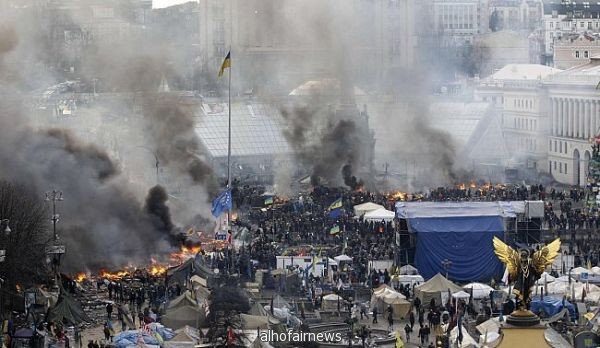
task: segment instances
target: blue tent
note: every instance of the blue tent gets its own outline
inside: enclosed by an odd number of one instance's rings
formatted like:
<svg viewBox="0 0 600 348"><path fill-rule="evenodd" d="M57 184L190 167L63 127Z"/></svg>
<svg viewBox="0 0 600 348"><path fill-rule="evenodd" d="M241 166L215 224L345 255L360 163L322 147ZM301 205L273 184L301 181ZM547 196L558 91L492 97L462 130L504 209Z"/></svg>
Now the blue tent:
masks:
<svg viewBox="0 0 600 348"><path fill-rule="evenodd" d="M563 308L567 308L571 317L571 318L575 318L575 306L565 299L563 307L563 300L564 299L550 296L544 296L543 302L539 296L535 296L537 297L533 297L530 307L531 311L537 314L543 309L547 316L552 316L560 312Z"/></svg>
<svg viewBox="0 0 600 348"><path fill-rule="evenodd" d="M489 281L492 277L499 278L503 272L503 266L494 253L492 240L495 235L503 240L504 230L502 217L506 215L506 208L495 202L466 202L462 203L450 202L412 202L396 205L397 217L407 219L410 232L416 233L416 240L415 263L421 274L426 280L438 273L444 274L446 270L443 265L443 260L449 260L451 263L448 269L449 278L453 281L463 282L480 281Z"/></svg>

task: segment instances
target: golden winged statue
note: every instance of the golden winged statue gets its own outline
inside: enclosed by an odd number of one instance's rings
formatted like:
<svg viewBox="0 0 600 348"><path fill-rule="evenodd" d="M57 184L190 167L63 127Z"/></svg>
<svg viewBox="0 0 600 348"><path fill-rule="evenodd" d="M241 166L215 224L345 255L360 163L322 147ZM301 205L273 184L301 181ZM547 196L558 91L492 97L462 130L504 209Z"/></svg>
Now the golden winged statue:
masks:
<svg viewBox="0 0 600 348"><path fill-rule="evenodd" d="M501 262L505 264L508 270L509 279L509 283L514 282L513 294L514 292L517 302L517 310L525 312L529 310L531 299L531 289L544 271L546 267L552 264L555 258L559 255L561 242L558 238L533 253L528 249L519 249L518 251L512 248L495 236L493 240L494 251Z"/></svg>

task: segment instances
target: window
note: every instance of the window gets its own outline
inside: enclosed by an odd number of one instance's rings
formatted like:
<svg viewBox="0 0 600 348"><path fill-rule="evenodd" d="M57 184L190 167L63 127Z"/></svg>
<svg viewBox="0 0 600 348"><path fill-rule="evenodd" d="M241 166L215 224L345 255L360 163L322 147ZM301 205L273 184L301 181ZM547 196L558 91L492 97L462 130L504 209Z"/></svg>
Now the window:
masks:
<svg viewBox="0 0 600 348"><path fill-rule="evenodd" d="M565 163L564 168L564 173L567 174L568 174L567 165L567 163Z"/></svg>
<svg viewBox="0 0 600 348"><path fill-rule="evenodd" d="M552 171L552 161L549 161L549 172L551 175Z"/></svg>
<svg viewBox="0 0 600 348"><path fill-rule="evenodd" d="M550 22L550 28L554 28L554 22Z"/></svg>
<svg viewBox="0 0 600 348"><path fill-rule="evenodd" d="M589 58L589 52L588 51L584 51L584 58Z"/></svg>
<svg viewBox="0 0 600 348"><path fill-rule="evenodd" d="M580 28L584 28L585 26L585 22L580 22Z"/></svg>
<svg viewBox="0 0 600 348"><path fill-rule="evenodd" d="M554 140L554 152L557 152L557 148L558 150L557 146L557 142L558 141Z"/></svg>
<svg viewBox="0 0 600 348"><path fill-rule="evenodd" d="M562 162L559 162L559 173L562 173Z"/></svg>
<svg viewBox="0 0 600 348"><path fill-rule="evenodd" d="M580 52L579 51L575 51L575 58L579 58L580 56Z"/></svg>
<svg viewBox="0 0 600 348"><path fill-rule="evenodd" d="M553 169L556 170L557 168L557 163L555 160L553 163Z"/></svg>
<svg viewBox="0 0 600 348"><path fill-rule="evenodd" d="M562 153L563 152L562 147L562 142L559 142L559 152Z"/></svg>

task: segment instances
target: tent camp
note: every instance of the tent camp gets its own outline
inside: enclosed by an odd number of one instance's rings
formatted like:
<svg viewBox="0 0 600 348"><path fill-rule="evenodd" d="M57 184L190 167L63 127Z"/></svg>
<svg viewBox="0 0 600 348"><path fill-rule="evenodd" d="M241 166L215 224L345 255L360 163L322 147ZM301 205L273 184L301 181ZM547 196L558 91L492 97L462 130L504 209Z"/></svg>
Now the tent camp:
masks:
<svg viewBox="0 0 600 348"><path fill-rule="evenodd" d="M392 308L394 317L397 319L405 318L411 306L410 302L406 301L405 296L395 291L390 288L383 288L378 292L374 292L371 301L371 307L377 307L380 313L385 313L385 311L390 305Z"/></svg>
<svg viewBox="0 0 600 348"><path fill-rule="evenodd" d="M343 298L335 294L331 294L324 296L322 302L322 306L323 310L328 311L336 311L338 310L338 302L339 304L339 309L343 309L344 305L344 301Z"/></svg>
<svg viewBox="0 0 600 348"><path fill-rule="evenodd" d="M473 297L475 299L479 299L488 298L490 293L490 291L494 291L492 287L488 285L480 283L470 283L462 287L465 289L472 289Z"/></svg>
<svg viewBox="0 0 600 348"><path fill-rule="evenodd" d="M470 294L463 291L459 291L459 292L454 293L453 292L452 297L456 299L461 299L465 300L470 298Z"/></svg>
<svg viewBox="0 0 600 348"><path fill-rule="evenodd" d="M364 214L364 220L367 221L375 221L377 222L384 221L386 222L393 221L395 217L395 213L392 211L386 210L385 208L381 208L376 210L370 211Z"/></svg>
<svg viewBox="0 0 600 348"><path fill-rule="evenodd" d="M359 217L365 215L366 213L380 209L384 209L385 208L381 205L370 202L360 204L353 207L355 216Z"/></svg>
<svg viewBox="0 0 600 348"><path fill-rule="evenodd" d="M173 329L178 329L183 327L187 325L194 327L199 327L199 325L203 324L206 318L203 310L199 308L184 304L178 307L173 307L168 309L166 314L162 317L161 322L166 326Z"/></svg>
<svg viewBox="0 0 600 348"><path fill-rule="evenodd" d="M541 285L554 282L557 279L554 277L547 272L543 272L539 279L536 282L536 284Z"/></svg>
<svg viewBox="0 0 600 348"><path fill-rule="evenodd" d="M192 348L196 345L199 340L199 331L192 327L188 326L184 326L183 328L177 330L175 336L170 340L164 342L164 348Z"/></svg>
<svg viewBox="0 0 600 348"><path fill-rule="evenodd" d="M399 268L399 274L402 275L418 275L419 273L417 268L411 265L406 265Z"/></svg>
<svg viewBox="0 0 600 348"><path fill-rule="evenodd" d="M168 308L179 307L183 306L184 305L188 305L193 307L197 307L198 305L196 301L193 297L191 293L188 291L186 291L178 297L174 299L169 302Z"/></svg>
<svg viewBox="0 0 600 348"><path fill-rule="evenodd" d="M63 323L71 325L77 325L83 322L89 322L90 320L84 311L80 303L72 297L62 288L58 300L58 301L54 307L49 310L49 314L47 320L57 323Z"/></svg>
<svg viewBox="0 0 600 348"><path fill-rule="evenodd" d="M446 271L443 266L443 260L451 261L451 266L447 271L452 279L459 282L488 281L492 278L503 275L504 267L494 253L492 241L493 237L504 238L504 217L515 216L497 202L396 202L396 213L398 218L406 221L410 232L416 235L415 265L425 279L432 277L437 273Z"/></svg>
<svg viewBox="0 0 600 348"><path fill-rule="evenodd" d="M352 259L351 257L344 254L334 257L334 260L338 262L348 262L352 261Z"/></svg>
<svg viewBox="0 0 600 348"><path fill-rule="evenodd" d="M419 297L423 303L429 303L433 297L438 305L442 303L441 293L450 290L451 293L461 292L462 288L448 280L442 275L438 273L433 277L426 282L416 287L415 288L415 295Z"/></svg>

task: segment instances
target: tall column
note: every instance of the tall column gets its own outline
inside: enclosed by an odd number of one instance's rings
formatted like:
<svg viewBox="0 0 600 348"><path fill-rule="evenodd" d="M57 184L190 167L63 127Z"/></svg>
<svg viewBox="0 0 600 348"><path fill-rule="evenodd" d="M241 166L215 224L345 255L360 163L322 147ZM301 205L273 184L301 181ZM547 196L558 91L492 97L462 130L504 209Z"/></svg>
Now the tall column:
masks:
<svg viewBox="0 0 600 348"><path fill-rule="evenodd" d="M580 104L578 99L575 99L573 102L575 106L574 105L573 118L573 136L574 138L578 138L581 136L580 131L581 131L580 127L581 121L580 116L581 118L581 104Z"/></svg>
<svg viewBox="0 0 600 348"><path fill-rule="evenodd" d="M585 108L585 112L584 117L585 117L585 121L584 128L585 126L584 133L584 139L588 140L591 136L591 127L590 106L590 101L585 99L584 104Z"/></svg>
<svg viewBox="0 0 600 348"><path fill-rule="evenodd" d="M550 134L553 136L557 135L556 134L557 119L558 113L558 102L554 97L552 100L552 110L551 115L550 130Z"/></svg>
<svg viewBox="0 0 600 348"><path fill-rule="evenodd" d="M579 124L579 138L585 139L586 138L585 134L586 130L585 115L585 100L580 100L578 101L579 107L579 118L578 116Z"/></svg>
<svg viewBox="0 0 600 348"><path fill-rule="evenodd" d="M592 129L590 130L592 134L591 138L595 137L598 130L598 101L596 100L592 100L591 103L592 103L591 108L592 106Z"/></svg>
<svg viewBox="0 0 600 348"><path fill-rule="evenodd" d="M561 103L562 105L561 121L561 126L560 135L564 137L568 136L567 135L567 129L568 123L567 119L569 118L569 102L568 100L563 98Z"/></svg>
<svg viewBox="0 0 600 348"><path fill-rule="evenodd" d="M566 136L571 137L573 136L573 122L574 116L573 118L574 110L574 104L572 99L567 99L568 108L566 120L567 125L566 130Z"/></svg>

